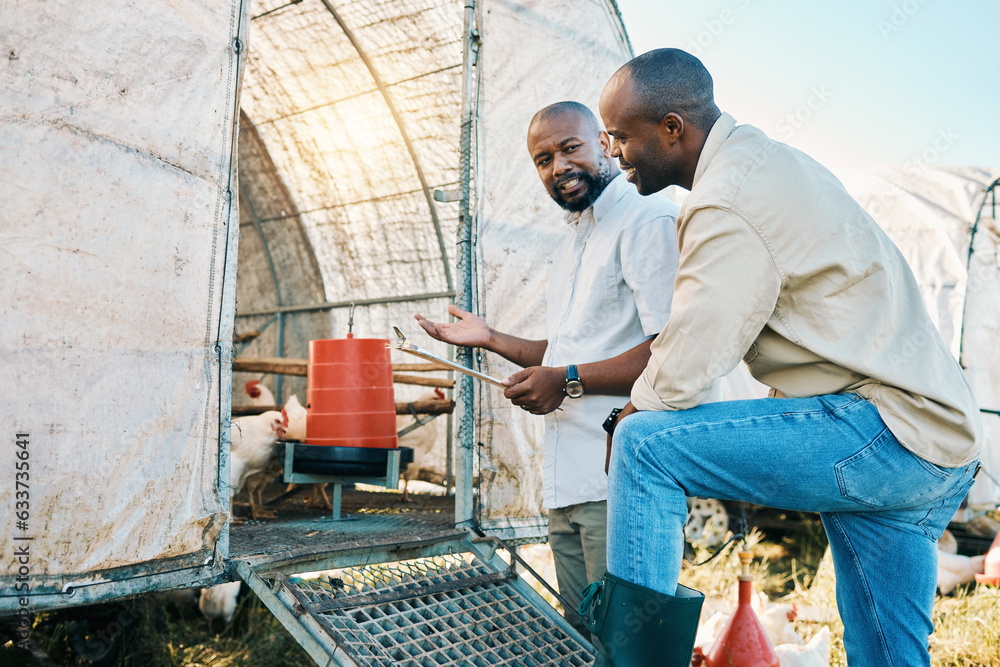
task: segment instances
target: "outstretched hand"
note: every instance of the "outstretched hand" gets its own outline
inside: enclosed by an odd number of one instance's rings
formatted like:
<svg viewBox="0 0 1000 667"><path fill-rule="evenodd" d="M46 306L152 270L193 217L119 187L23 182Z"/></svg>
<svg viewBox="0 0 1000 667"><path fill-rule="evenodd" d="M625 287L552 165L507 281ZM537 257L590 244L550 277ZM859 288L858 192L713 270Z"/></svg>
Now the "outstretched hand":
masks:
<svg viewBox="0 0 1000 667"><path fill-rule="evenodd" d="M463 346L489 348L492 335L492 330L483 319L472 313L460 309L454 305L449 305L448 313L457 318L458 322L442 323L436 323L429 320L420 314L414 314L415 318L421 327L433 338L450 344Z"/></svg>
<svg viewBox="0 0 1000 667"><path fill-rule="evenodd" d="M514 404L534 414L541 415L547 414L557 409L565 397L564 389L566 377L565 368L561 368L542 366L533 366L517 372L513 374L502 382L508 386L503 395Z"/></svg>

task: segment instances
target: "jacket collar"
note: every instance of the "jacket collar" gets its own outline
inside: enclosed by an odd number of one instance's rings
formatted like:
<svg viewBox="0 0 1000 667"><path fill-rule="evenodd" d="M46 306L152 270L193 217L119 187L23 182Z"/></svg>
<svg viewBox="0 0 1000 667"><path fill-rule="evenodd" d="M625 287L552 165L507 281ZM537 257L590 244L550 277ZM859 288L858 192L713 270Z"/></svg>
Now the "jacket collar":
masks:
<svg viewBox="0 0 1000 667"><path fill-rule="evenodd" d="M719 151L724 143L730 136L736 125L736 120L727 113L723 112L717 120L710 131L699 157L692 185L694 187L707 169L710 162Z"/></svg>

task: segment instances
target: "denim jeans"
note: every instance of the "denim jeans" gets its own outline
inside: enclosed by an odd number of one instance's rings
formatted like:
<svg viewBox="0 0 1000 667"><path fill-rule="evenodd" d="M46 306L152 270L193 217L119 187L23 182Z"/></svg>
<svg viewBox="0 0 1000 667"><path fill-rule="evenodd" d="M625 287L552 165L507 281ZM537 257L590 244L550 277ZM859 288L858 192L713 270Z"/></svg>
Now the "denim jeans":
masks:
<svg viewBox="0 0 1000 667"><path fill-rule="evenodd" d="M851 393L799 399L765 399L704 404L690 410L636 413L621 421L616 429L609 472L608 569L614 575L671 595L676 590L682 557L682 529L687 513L686 496L748 502L780 509L819 512L829 538L837 579L837 603L844 626L844 642L850 666L929 665L928 636L933 630L931 618L936 582L937 542L972 483L977 464L945 469L920 459L900 445L870 403Z"/></svg>

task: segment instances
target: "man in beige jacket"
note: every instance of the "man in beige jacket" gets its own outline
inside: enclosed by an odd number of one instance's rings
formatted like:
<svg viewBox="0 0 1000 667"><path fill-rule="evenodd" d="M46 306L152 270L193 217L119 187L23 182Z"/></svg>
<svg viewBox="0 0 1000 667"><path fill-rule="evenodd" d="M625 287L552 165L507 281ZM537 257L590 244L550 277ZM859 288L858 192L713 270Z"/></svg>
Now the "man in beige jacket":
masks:
<svg viewBox="0 0 1000 667"><path fill-rule="evenodd" d="M609 474L608 577L596 603L598 610L621 607L608 591L629 590L628 606L666 610L677 600L686 496L703 496L821 514L836 565L838 606L845 628L844 639L849 665L927 665L936 569L936 542L974 479L981 437L978 408L967 379L930 321L914 278L899 251L829 171L802 153L737 122L714 105L712 78L697 58L677 49L660 49L635 58L611 77L599 106L612 142L612 153L640 194L648 195L675 183L690 190L676 221L680 258L669 323L652 344L650 361L621 413L609 418ZM654 649L671 619L618 619L597 613L607 627L593 630L603 644L600 664L673 665ZM773 392L766 400L702 403L713 382L742 362ZM672 659L682 665L690 655L689 643Z"/></svg>

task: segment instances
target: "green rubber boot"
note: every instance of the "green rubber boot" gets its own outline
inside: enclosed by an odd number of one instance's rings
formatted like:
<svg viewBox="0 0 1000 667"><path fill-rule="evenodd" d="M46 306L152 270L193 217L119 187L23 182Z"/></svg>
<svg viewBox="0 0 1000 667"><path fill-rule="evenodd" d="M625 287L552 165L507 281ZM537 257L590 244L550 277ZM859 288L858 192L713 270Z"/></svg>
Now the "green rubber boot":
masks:
<svg viewBox="0 0 1000 667"><path fill-rule="evenodd" d="M598 653L594 667L689 667L704 595L697 591L678 584L676 595L670 596L605 573L602 581L589 584L584 591L579 611L596 641Z"/></svg>

